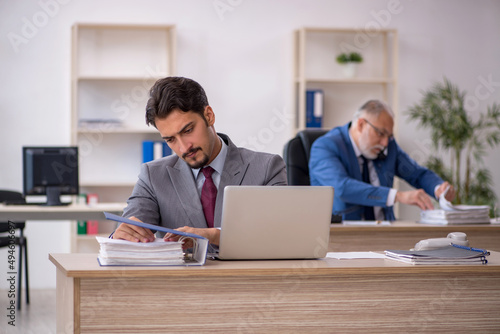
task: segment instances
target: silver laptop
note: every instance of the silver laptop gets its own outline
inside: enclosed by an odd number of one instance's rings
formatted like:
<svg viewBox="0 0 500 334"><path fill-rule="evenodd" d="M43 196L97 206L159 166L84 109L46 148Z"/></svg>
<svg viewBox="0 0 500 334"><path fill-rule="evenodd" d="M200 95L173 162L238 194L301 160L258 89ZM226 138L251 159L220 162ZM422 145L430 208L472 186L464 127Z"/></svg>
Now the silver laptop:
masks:
<svg viewBox="0 0 500 334"><path fill-rule="evenodd" d="M334 191L332 187L320 186L227 186L224 190L224 196L218 259L226 260L275 259L307 259L324 257L327 251L329 240Z"/></svg>

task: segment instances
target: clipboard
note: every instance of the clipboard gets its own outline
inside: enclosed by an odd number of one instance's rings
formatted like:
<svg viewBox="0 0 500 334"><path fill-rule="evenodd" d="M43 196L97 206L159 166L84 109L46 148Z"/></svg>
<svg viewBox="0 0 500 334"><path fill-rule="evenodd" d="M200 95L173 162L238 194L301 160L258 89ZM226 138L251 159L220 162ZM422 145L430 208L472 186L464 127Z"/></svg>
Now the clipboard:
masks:
<svg viewBox="0 0 500 334"><path fill-rule="evenodd" d="M106 219L115 221L117 222L129 224L157 231L179 235L183 237L192 239L193 243L193 251L192 256L190 260L185 262L183 265L188 266L199 266L205 264L209 241L204 237L195 234L179 231L161 226L140 222L119 216L108 212L104 212Z"/></svg>

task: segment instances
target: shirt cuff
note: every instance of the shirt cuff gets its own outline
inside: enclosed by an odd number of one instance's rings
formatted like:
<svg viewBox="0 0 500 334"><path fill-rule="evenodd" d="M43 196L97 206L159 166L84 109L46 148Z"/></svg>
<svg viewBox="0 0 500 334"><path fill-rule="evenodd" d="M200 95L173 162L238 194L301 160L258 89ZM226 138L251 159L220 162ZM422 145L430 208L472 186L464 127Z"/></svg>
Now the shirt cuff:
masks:
<svg viewBox="0 0 500 334"><path fill-rule="evenodd" d="M436 196L436 192L440 185L441 184L439 184L435 186L434 191L434 197L437 201L438 197Z"/></svg>
<svg viewBox="0 0 500 334"><path fill-rule="evenodd" d="M395 202L395 198L398 190L391 188L388 195L386 205L387 207L391 207L394 206Z"/></svg>

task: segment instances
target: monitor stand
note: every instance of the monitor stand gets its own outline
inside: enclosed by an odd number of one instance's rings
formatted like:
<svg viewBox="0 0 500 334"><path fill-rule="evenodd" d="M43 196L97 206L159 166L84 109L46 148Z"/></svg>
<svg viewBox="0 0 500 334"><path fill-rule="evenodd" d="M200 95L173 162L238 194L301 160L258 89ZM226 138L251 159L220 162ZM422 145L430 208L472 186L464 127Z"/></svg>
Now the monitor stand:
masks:
<svg viewBox="0 0 500 334"><path fill-rule="evenodd" d="M46 190L47 201L45 205L48 206L59 206L64 205L60 200L61 191L59 187L47 187Z"/></svg>

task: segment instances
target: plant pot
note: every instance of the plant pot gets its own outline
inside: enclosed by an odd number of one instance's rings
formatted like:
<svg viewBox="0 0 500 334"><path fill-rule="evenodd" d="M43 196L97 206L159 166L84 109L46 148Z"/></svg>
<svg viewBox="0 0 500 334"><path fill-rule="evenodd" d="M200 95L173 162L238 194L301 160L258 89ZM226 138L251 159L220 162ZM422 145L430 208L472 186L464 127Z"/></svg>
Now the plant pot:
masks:
<svg viewBox="0 0 500 334"><path fill-rule="evenodd" d="M349 62L347 63L342 65L343 70L343 74L345 78L352 78L356 76L357 69L357 65L359 64L353 62Z"/></svg>

